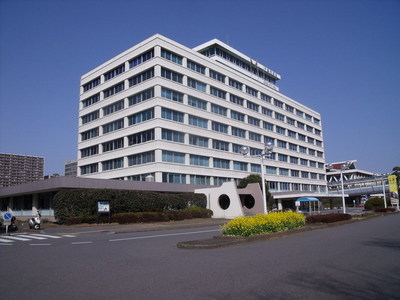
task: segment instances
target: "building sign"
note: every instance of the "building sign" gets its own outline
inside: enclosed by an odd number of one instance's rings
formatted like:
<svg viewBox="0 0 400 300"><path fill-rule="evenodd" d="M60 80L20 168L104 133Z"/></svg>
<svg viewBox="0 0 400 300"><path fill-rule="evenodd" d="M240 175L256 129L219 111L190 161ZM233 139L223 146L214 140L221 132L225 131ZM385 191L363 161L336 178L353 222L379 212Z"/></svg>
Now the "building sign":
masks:
<svg viewBox="0 0 400 300"><path fill-rule="evenodd" d="M110 211L110 201L98 201L98 213L109 213Z"/></svg>
<svg viewBox="0 0 400 300"><path fill-rule="evenodd" d="M390 175L388 176L389 186L389 191L392 192L398 192L397 184L396 175Z"/></svg>

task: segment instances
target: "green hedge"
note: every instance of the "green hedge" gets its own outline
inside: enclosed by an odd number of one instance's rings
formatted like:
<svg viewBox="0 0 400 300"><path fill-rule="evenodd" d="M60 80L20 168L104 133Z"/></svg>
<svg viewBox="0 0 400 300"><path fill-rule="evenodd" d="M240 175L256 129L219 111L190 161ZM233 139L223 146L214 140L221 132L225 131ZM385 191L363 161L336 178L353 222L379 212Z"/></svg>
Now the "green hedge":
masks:
<svg viewBox="0 0 400 300"><path fill-rule="evenodd" d="M98 220L100 224L101 223L107 223L110 221L113 223L125 224L132 223L162 222L198 218L210 218L212 215L212 211L208 209L197 207L191 207L182 210L176 211L152 212L121 213L112 215L110 220L108 216L102 216L97 220L97 216L85 217L72 217L66 219L65 224L69 225L86 223L89 224L97 223Z"/></svg>
<svg viewBox="0 0 400 300"><path fill-rule="evenodd" d="M131 191L119 190L97 189L73 189L60 191L56 194L53 200L55 215L57 222L64 223L69 218L90 218L97 217L97 201L102 200L110 200L111 215L122 213L139 212L163 212L166 210L181 210L193 206L206 208L206 198L204 194L184 193L166 193L146 191Z"/></svg>
<svg viewBox="0 0 400 300"><path fill-rule="evenodd" d="M330 223L337 222L341 221L348 220L352 219L352 216L350 214L336 213L331 213L329 214L317 215L307 216L306 221L308 223Z"/></svg>
<svg viewBox="0 0 400 300"><path fill-rule="evenodd" d="M379 197L375 197L366 201L365 205L364 205L366 210L373 210L377 208L384 208L384 199ZM388 199L385 201L387 202L387 206L390 206L390 200Z"/></svg>

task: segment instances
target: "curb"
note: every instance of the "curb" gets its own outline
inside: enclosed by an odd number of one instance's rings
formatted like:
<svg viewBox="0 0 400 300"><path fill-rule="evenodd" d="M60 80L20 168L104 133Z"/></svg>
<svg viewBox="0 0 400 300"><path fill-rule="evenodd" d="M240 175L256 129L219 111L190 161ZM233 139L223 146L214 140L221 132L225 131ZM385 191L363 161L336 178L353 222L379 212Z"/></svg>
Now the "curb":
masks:
<svg viewBox="0 0 400 300"><path fill-rule="evenodd" d="M300 233L322 229L330 227L340 226L346 224L369 220L371 218L386 216L388 214L379 214L361 218L356 218L349 220L332 223L325 223L307 224L303 227L280 232L263 234L254 236L246 237L225 236L221 235L217 235L210 239L186 241L177 243L177 248L186 249L212 249L238 245L251 242L262 241L279 238L286 237Z"/></svg>

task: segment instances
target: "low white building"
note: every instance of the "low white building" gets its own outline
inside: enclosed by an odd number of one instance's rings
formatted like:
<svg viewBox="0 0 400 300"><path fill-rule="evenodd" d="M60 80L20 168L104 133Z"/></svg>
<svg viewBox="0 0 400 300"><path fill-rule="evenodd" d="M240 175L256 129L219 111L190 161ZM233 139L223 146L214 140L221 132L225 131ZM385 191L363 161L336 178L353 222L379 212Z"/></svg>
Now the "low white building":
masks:
<svg viewBox="0 0 400 300"><path fill-rule="evenodd" d="M215 39L192 49L157 34L136 45L82 76L80 86L79 130L78 145L78 177L97 178L191 184L220 185L224 182L244 178L251 173L261 173L260 158L240 155L240 147L244 145L250 147L250 154L254 156L260 155L264 148L264 143L270 142L274 144L273 156L264 160L264 170L271 192L304 192L326 193L325 164L321 118L319 113L280 93L277 85L280 75L222 42Z"/></svg>

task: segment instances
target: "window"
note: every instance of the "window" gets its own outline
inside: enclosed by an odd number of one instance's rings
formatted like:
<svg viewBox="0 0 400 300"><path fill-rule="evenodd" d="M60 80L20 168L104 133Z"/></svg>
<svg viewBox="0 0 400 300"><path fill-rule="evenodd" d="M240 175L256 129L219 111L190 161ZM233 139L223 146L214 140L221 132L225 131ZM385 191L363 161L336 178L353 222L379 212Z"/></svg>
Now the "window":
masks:
<svg viewBox="0 0 400 300"><path fill-rule="evenodd" d="M94 79L87 83L83 85L83 91L85 92L99 85L100 83L100 77L98 77Z"/></svg>
<svg viewBox="0 0 400 300"><path fill-rule="evenodd" d="M273 113L273 111L267 108L263 107L262 108L262 113L267 116L272 117Z"/></svg>
<svg viewBox="0 0 400 300"><path fill-rule="evenodd" d="M190 184L206 185L210 185L210 176L196 175L190 175Z"/></svg>
<svg viewBox="0 0 400 300"><path fill-rule="evenodd" d="M274 130L274 125L268 122L264 121L263 124L264 129L266 129L272 131Z"/></svg>
<svg viewBox="0 0 400 300"><path fill-rule="evenodd" d="M130 68L132 68L143 63L148 60L154 57L154 49L152 49L148 51L133 58L133 59L129 61Z"/></svg>
<svg viewBox="0 0 400 300"><path fill-rule="evenodd" d="M207 110L207 101L202 100L191 96L189 96L188 99L188 104L191 106L199 108L205 110Z"/></svg>
<svg viewBox="0 0 400 300"><path fill-rule="evenodd" d="M314 138L308 137L307 138L307 142L311 144L314 144L315 140Z"/></svg>
<svg viewBox="0 0 400 300"><path fill-rule="evenodd" d="M128 98L129 102L129 106L131 106L139 103L146 100L154 97L154 87L152 88L150 88L143 91L135 94L129 97Z"/></svg>
<svg viewBox="0 0 400 300"><path fill-rule="evenodd" d="M206 84L202 82L196 80L192 78L188 77L188 81L187 82L188 86L198 90L202 92L206 92Z"/></svg>
<svg viewBox="0 0 400 300"><path fill-rule="evenodd" d="M283 102L276 99L274 99L274 105L280 108L283 108Z"/></svg>
<svg viewBox="0 0 400 300"><path fill-rule="evenodd" d="M190 154L190 165L204 166L208 167L209 165L209 157L203 156L198 155Z"/></svg>
<svg viewBox="0 0 400 300"><path fill-rule="evenodd" d="M316 152L315 150L309 148L308 150L308 154L314 156L315 156Z"/></svg>
<svg viewBox="0 0 400 300"><path fill-rule="evenodd" d="M258 91L248 86L246 86L246 93L247 93L255 97L257 97L258 93Z"/></svg>
<svg viewBox="0 0 400 300"><path fill-rule="evenodd" d="M285 135L286 133L286 129L279 126L276 126L276 132L279 134Z"/></svg>
<svg viewBox="0 0 400 300"><path fill-rule="evenodd" d="M322 141L318 140L316 140L316 145L320 147L322 147Z"/></svg>
<svg viewBox="0 0 400 300"><path fill-rule="evenodd" d="M285 104L285 107L286 111L291 112L289 113L294 113L294 107L291 106L287 104Z"/></svg>
<svg viewBox="0 0 400 300"><path fill-rule="evenodd" d="M257 133L249 131L249 139L251 140L260 142L261 140L261 135Z"/></svg>
<svg viewBox="0 0 400 300"><path fill-rule="evenodd" d="M154 68L150 68L150 69L144 71L128 79L129 84L129 88L130 87L134 86L151 78L154 77Z"/></svg>
<svg viewBox="0 0 400 300"><path fill-rule="evenodd" d="M223 99L226 99L226 92L215 87L212 87L211 85L210 90L210 94Z"/></svg>
<svg viewBox="0 0 400 300"><path fill-rule="evenodd" d="M231 94L230 95L230 102L243 106L244 100L244 99L235 95Z"/></svg>
<svg viewBox="0 0 400 300"><path fill-rule="evenodd" d="M287 162L288 158L288 156L283 154L278 154L278 160L282 162Z"/></svg>
<svg viewBox="0 0 400 300"><path fill-rule="evenodd" d="M119 75L125 71L125 65L123 64L119 66L104 74L104 78L106 82L114 77Z"/></svg>
<svg viewBox="0 0 400 300"><path fill-rule="evenodd" d="M81 172L81 176L82 175L98 172L98 164L96 163L92 164L83 166L80 167Z"/></svg>
<svg viewBox="0 0 400 300"><path fill-rule="evenodd" d="M244 122L245 116L245 115L239 112L232 110L231 111L231 118L234 119L238 120L239 121Z"/></svg>
<svg viewBox="0 0 400 300"><path fill-rule="evenodd" d="M312 121L312 116L308 114L305 114L305 117L307 121Z"/></svg>
<svg viewBox="0 0 400 300"><path fill-rule="evenodd" d="M162 175L162 182L171 183L186 184L186 174L173 173L163 172Z"/></svg>
<svg viewBox="0 0 400 300"><path fill-rule="evenodd" d="M184 153L169 151L163 150L162 153L162 161L167 162L177 163L181 164L185 164L185 155Z"/></svg>
<svg viewBox="0 0 400 300"><path fill-rule="evenodd" d="M298 164L298 158L296 157L290 156L290 163L294 164Z"/></svg>
<svg viewBox="0 0 400 300"><path fill-rule="evenodd" d="M90 122L99 118L99 110L97 110L85 115L81 117L82 121L82 124L86 124L86 123Z"/></svg>
<svg viewBox="0 0 400 300"><path fill-rule="evenodd" d="M301 177L304 178L309 178L309 172L303 171L301 171Z"/></svg>
<svg viewBox="0 0 400 300"><path fill-rule="evenodd" d="M321 130L317 129L314 129L314 133L317 135L321 136Z"/></svg>
<svg viewBox="0 0 400 300"><path fill-rule="evenodd" d="M232 152L236 153L240 153L240 148L241 150L242 145L234 144L232 144Z"/></svg>
<svg viewBox="0 0 400 300"><path fill-rule="evenodd" d="M297 147L298 148L296 144L290 143L289 144L289 150L296 151L297 151Z"/></svg>
<svg viewBox="0 0 400 300"><path fill-rule="evenodd" d="M154 108L150 108L150 109L145 110L132 115L128 116L128 124L129 126L149 120L154 118Z"/></svg>
<svg viewBox="0 0 400 300"><path fill-rule="evenodd" d="M281 140L277 140L277 145L278 147L286 149L287 147L287 142Z"/></svg>
<svg viewBox="0 0 400 300"><path fill-rule="evenodd" d="M165 68L161 68L161 76L168 79L179 83L183 83L183 75L179 73L173 71Z"/></svg>
<svg viewBox="0 0 400 300"><path fill-rule="evenodd" d="M247 163L243 162L235 161L233 161L233 169L236 170L243 171L247 171L248 168Z"/></svg>
<svg viewBox="0 0 400 300"><path fill-rule="evenodd" d="M151 151L140 153L134 155L128 156L128 166L131 166L144 164L152 162L156 161L155 160L155 150Z"/></svg>
<svg viewBox="0 0 400 300"><path fill-rule="evenodd" d="M261 149L250 147L250 155L256 156L261 155L262 151Z"/></svg>
<svg viewBox="0 0 400 300"><path fill-rule="evenodd" d="M166 108L162 107L162 109L161 114L162 118L174 121L183 123L184 119L184 114L180 112Z"/></svg>
<svg viewBox="0 0 400 300"><path fill-rule="evenodd" d="M256 118L249 116L248 117L248 124L255 126L260 127L260 120Z"/></svg>
<svg viewBox="0 0 400 300"><path fill-rule="evenodd" d="M205 67L195 62L188 59L187 62L187 66L188 68L193 70L199 73L204 74L205 74Z"/></svg>
<svg viewBox="0 0 400 300"><path fill-rule="evenodd" d="M280 182L280 190L285 191L289 191L290 189L290 183L284 182Z"/></svg>
<svg viewBox="0 0 400 300"><path fill-rule="evenodd" d="M291 125L295 126L295 120L289 117L286 117L286 122Z"/></svg>
<svg viewBox="0 0 400 300"><path fill-rule="evenodd" d="M284 176L289 176L289 169L283 168L279 168L279 175Z"/></svg>
<svg viewBox="0 0 400 300"><path fill-rule="evenodd" d="M104 134L120 129L124 127L124 120L122 119L120 119L113 122L106 124L102 126L103 128L103 134Z"/></svg>
<svg viewBox="0 0 400 300"><path fill-rule="evenodd" d="M307 152L307 148L303 146L299 146L299 151L302 153L306 153Z"/></svg>
<svg viewBox="0 0 400 300"><path fill-rule="evenodd" d="M184 133L176 131L166 129L162 129L162 139L180 143L184 143Z"/></svg>
<svg viewBox="0 0 400 300"><path fill-rule="evenodd" d="M308 166L308 160L304 159L300 159L300 164L304 166Z"/></svg>
<svg viewBox="0 0 400 300"><path fill-rule="evenodd" d="M103 108L103 112L104 116L108 115L115 112L123 109L124 107L124 100L120 100Z"/></svg>
<svg viewBox="0 0 400 300"><path fill-rule="evenodd" d="M223 184L225 182L231 181L231 179L230 178L220 177L214 177L214 185L219 186Z"/></svg>
<svg viewBox="0 0 400 300"><path fill-rule="evenodd" d="M317 151L317 157L318 157L322 158L323 156L323 152Z"/></svg>
<svg viewBox="0 0 400 300"><path fill-rule="evenodd" d="M122 158L118 158L114 159L105 161L102 162L102 170L104 171L116 169L125 167L124 166L124 159Z"/></svg>
<svg viewBox="0 0 400 300"><path fill-rule="evenodd" d="M305 128L305 124L301 122L298 121L297 123L297 127L301 129L304 129Z"/></svg>
<svg viewBox="0 0 400 300"><path fill-rule="evenodd" d="M224 75L220 73L210 69L210 77L216 80L224 83L225 81L225 75Z"/></svg>
<svg viewBox="0 0 400 300"><path fill-rule="evenodd" d="M192 125L202 128L208 128L208 120L203 118L198 117L191 115L189 115L189 124Z"/></svg>
<svg viewBox="0 0 400 300"><path fill-rule="evenodd" d="M212 144L213 142L213 149L225 151L229 151L229 143L224 141L216 140L213 139Z"/></svg>
<svg viewBox="0 0 400 300"><path fill-rule="evenodd" d="M248 108L257 112L259 111L259 105L253 102L249 101L247 101L247 108Z"/></svg>
<svg viewBox="0 0 400 300"><path fill-rule="evenodd" d="M251 172L257 173L261 173L261 165L257 164L251 164Z"/></svg>
<svg viewBox="0 0 400 300"><path fill-rule="evenodd" d="M275 112L275 119L276 119L283 122L285 121L285 116L282 114Z"/></svg>
<svg viewBox="0 0 400 300"><path fill-rule="evenodd" d="M161 94L162 97L167 99L182 103L183 103L183 94L179 92L162 87Z"/></svg>
<svg viewBox="0 0 400 300"><path fill-rule="evenodd" d="M292 138L296 138L297 137L297 133L291 130L288 130L288 136Z"/></svg>
<svg viewBox="0 0 400 300"><path fill-rule="evenodd" d="M266 173L272 175L276 175L277 171L277 168L276 167L266 166Z"/></svg>
<svg viewBox="0 0 400 300"><path fill-rule="evenodd" d="M117 139L103 143L102 142L102 146L103 152L106 152L118 149L124 147L124 139L122 138L118 138L120 139Z"/></svg>
<svg viewBox="0 0 400 300"><path fill-rule="evenodd" d="M87 131L81 133L81 139L82 141L90 139L98 136L99 134L99 128L97 127L92 129L91 129Z"/></svg>
<svg viewBox="0 0 400 300"><path fill-rule="evenodd" d="M100 94L98 93L90 97L83 100L82 99L82 104L83 108L84 108L98 102L99 100L100 102Z"/></svg>
<svg viewBox="0 0 400 300"><path fill-rule="evenodd" d="M161 50L161 57L162 57L175 63L182 65L182 56L181 56L163 48Z"/></svg>
<svg viewBox="0 0 400 300"><path fill-rule="evenodd" d="M133 134L128 136L128 144L129 146L146 142L152 140L154 140L155 136L154 133L154 129L150 129L145 131Z"/></svg>
<svg viewBox="0 0 400 300"><path fill-rule="evenodd" d="M218 122L212 121L212 130L215 131L223 133L228 133L228 125L223 124Z"/></svg>
<svg viewBox="0 0 400 300"><path fill-rule="evenodd" d="M298 139L302 141L305 141L306 140L306 136L302 134L298 134Z"/></svg>
<svg viewBox="0 0 400 300"><path fill-rule="evenodd" d="M313 118L314 123L318 125L320 125L320 120L316 118Z"/></svg>
<svg viewBox="0 0 400 300"><path fill-rule="evenodd" d="M310 160L309 162L309 166L312 167L316 168L317 166L317 162Z"/></svg>
<svg viewBox="0 0 400 300"><path fill-rule="evenodd" d="M300 176L300 172L297 170L291 170L291 176L294 177L299 177Z"/></svg>
<svg viewBox="0 0 400 300"><path fill-rule="evenodd" d="M265 94L261 93L261 99L269 103L271 103L271 97Z"/></svg>
<svg viewBox="0 0 400 300"><path fill-rule="evenodd" d="M230 169L230 162L229 160L214 158L213 161L213 167L215 168Z"/></svg>
<svg viewBox="0 0 400 300"><path fill-rule="evenodd" d="M208 148L208 138L200 136L194 135L189 135L189 143L192 145Z"/></svg>
<svg viewBox="0 0 400 300"><path fill-rule="evenodd" d="M242 90L243 84L231 78L229 78L229 85L237 89Z"/></svg>
<svg viewBox="0 0 400 300"><path fill-rule="evenodd" d="M235 136L243 138L245 138L246 134L245 135L246 131L244 130L236 127L232 127L232 135Z"/></svg>
<svg viewBox="0 0 400 300"><path fill-rule="evenodd" d="M300 110L296 109L296 115L300 117L304 118L304 112L303 112Z"/></svg>
<svg viewBox="0 0 400 300"><path fill-rule="evenodd" d="M270 144L275 145L275 139L267 136L264 136L264 144L272 143Z"/></svg>
<svg viewBox="0 0 400 300"><path fill-rule="evenodd" d="M103 91L104 95L104 98L106 98L118 93L124 90L125 86L124 82L119 83Z"/></svg>
<svg viewBox="0 0 400 300"><path fill-rule="evenodd" d="M98 154L99 152L98 148L99 149L98 145L93 146L89 147L88 147L80 150L81 154L81 158L82 158Z"/></svg>
<svg viewBox="0 0 400 300"><path fill-rule="evenodd" d="M212 112L223 116L227 116L227 108L214 104L211 105L211 110Z"/></svg>

